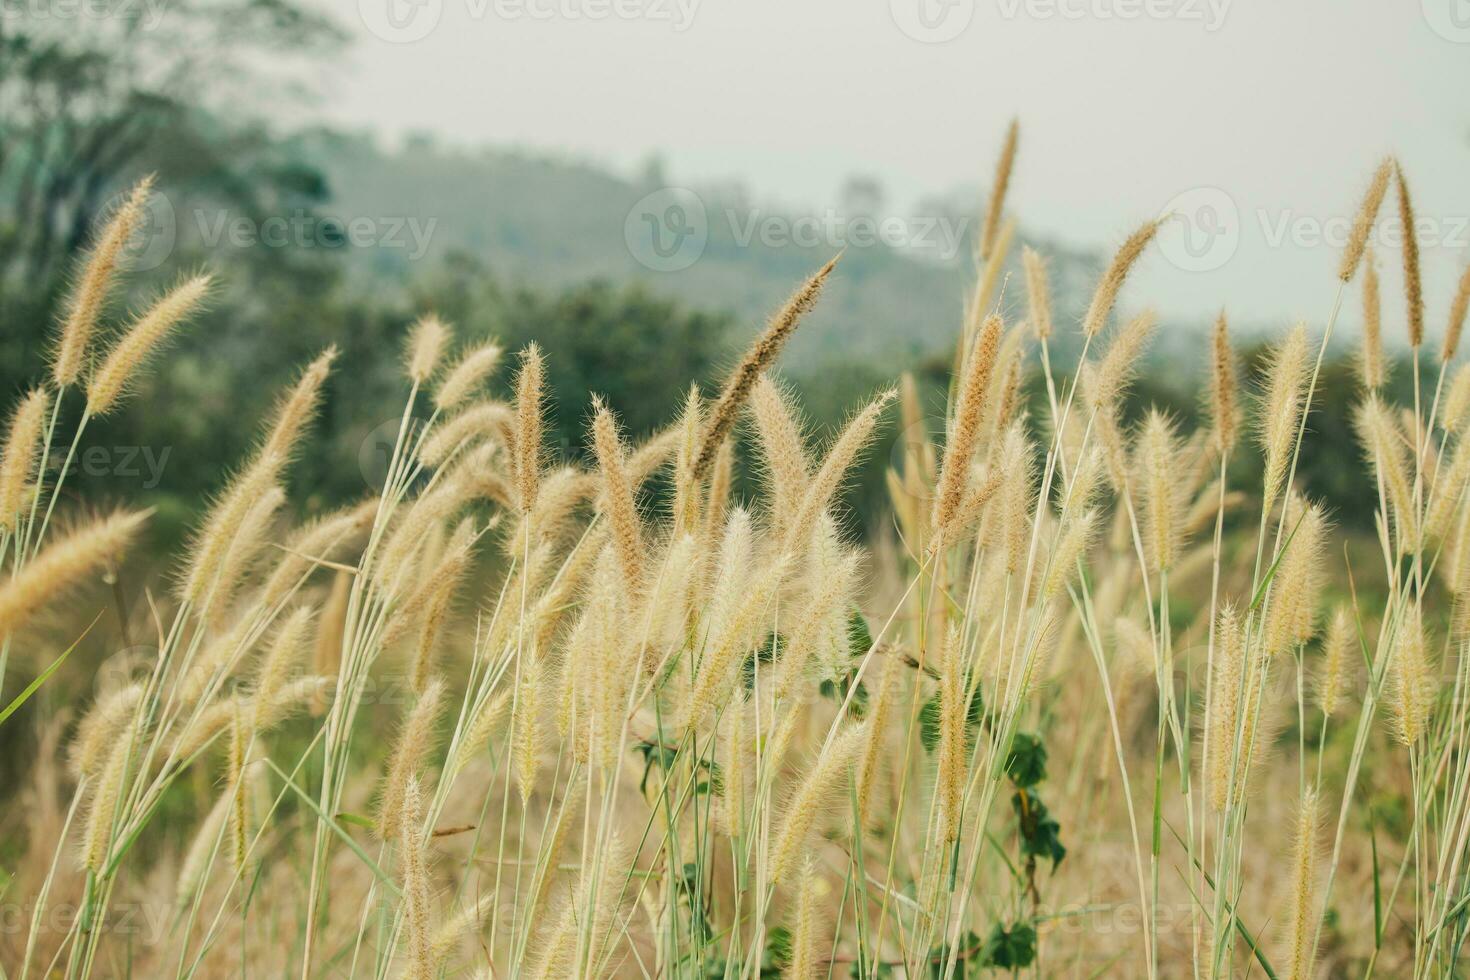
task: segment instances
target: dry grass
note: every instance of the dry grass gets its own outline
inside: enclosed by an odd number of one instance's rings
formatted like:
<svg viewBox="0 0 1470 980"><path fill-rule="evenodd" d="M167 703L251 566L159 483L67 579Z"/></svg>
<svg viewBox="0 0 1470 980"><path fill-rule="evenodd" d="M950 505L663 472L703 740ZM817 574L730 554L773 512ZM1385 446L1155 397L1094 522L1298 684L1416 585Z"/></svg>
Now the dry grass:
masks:
<svg viewBox="0 0 1470 980"><path fill-rule="evenodd" d="M834 268L830 262L795 292L713 400L694 390L672 430L629 446L612 406L596 403L590 467L548 468L541 440L546 351L526 349L501 401L489 396L501 348L481 343L445 364L451 327L425 317L406 344L403 419L382 495L296 528L283 515L292 456L306 440L332 352L307 367L178 562L177 587L149 593L155 651L107 677L78 713L42 712L40 753L0 817L22 847L5 892L7 976L354 976L945 977L992 969L1038 976L1455 976L1468 927L1470 536L1461 435L1470 389L1466 376L1401 410L1364 390L1362 476L1379 487L1377 554L1343 548L1327 514L1293 487L1331 320L1285 333L1257 398L1240 393L1224 315L1199 355L1211 383L1210 428L1191 434L1157 411L1131 431L1119 412L1153 319L1107 324L1157 225L1142 225L1099 281L1073 381L1052 371L1053 322L1043 257L1026 253L1028 327L991 305L1014 226L1000 217L1017 141L1008 133L959 348L943 447L929 443L912 378L870 400L822 447L770 370ZM67 455L205 293L204 278L173 289L105 356L89 344L115 270L111 229L79 281L51 386L20 401L2 460L0 665L37 635L78 634L97 606L94 586L144 518L123 514L47 533L63 482L45 478L62 404L85 403ZM834 512L845 475L874 441L896 393L903 426L890 483L894 529L861 546L841 536ZM1358 265L1388 181L1388 164L1377 173L1343 266L1333 315ZM1041 419L1024 412L1017 385L1035 357L1049 393ZM1228 457L1260 451L1264 485L1229 486ZM751 502L730 499L732 466L756 465L763 489ZM759 458L736 460L730 435L748 423ZM1376 331L1363 370L1370 390L1382 385ZM668 470L671 499L649 501L649 479ZM1422 328L1416 291L1407 301L1416 355ZM1245 415L1259 444L1235 437Z"/></svg>

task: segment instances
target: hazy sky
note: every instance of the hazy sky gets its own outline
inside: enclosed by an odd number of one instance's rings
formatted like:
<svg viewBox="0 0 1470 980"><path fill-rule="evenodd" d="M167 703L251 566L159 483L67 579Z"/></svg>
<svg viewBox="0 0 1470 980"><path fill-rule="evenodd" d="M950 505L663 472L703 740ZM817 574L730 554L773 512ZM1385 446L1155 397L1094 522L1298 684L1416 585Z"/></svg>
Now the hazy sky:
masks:
<svg viewBox="0 0 1470 980"><path fill-rule="evenodd" d="M816 207L830 205L844 176L863 172L879 178L900 211L924 195L987 181L1006 121L1018 115L1024 131L1010 209L1030 230L1109 248L1139 222L1171 206L1179 215L1129 294L1171 313L1202 315L1224 303L1244 318L1326 317L1341 232L1377 159L1391 151L1405 161L1420 213L1431 330L1438 329L1470 246L1470 0L521 0L335 0L332 7L353 36L348 75L331 86L325 108L336 122L370 125L391 135L426 128L457 144L513 144L601 160L626 171L658 151L676 184L739 178L765 199ZM1380 254L1389 324L1401 321L1396 225L1390 225Z"/></svg>

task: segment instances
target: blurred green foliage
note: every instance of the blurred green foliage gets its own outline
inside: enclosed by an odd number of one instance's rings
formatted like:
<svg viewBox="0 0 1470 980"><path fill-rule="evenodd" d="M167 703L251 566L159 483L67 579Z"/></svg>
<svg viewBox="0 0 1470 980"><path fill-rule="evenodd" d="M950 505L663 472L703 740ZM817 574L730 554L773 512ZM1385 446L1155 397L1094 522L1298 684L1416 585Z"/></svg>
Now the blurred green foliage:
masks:
<svg viewBox="0 0 1470 980"><path fill-rule="evenodd" d="M639 264L624 239L626 219L640 196L669 185L657 160L629 179L589 165L507 151L449 149L424 136L386 152L369 136L312 129L280 134L249 109L296 98L283 71L263 79L251 52L297 55L310 65L331 54L342 38L330 21L292 0L178 0L157 25L115 17L76 31L62 16L0 21L0 321L0 390L12 397L41 378L62 296L92 233L118 195L145 173L157 174L158 194L132 264L141 267L108 315L114 328L176 278L204 266L219 278L209 307L138 385L124 409L93 424L72 494L94 507L124 499L159 506L159 541L174 542L249 449L278 389L328 343L342 350L316 434L293 472L293 498L306 512L336 505L372 490L372 434L396 423L404 394L398 351L411 319L431 308L455 324L461 342L498 336L510 352L533 340L547 349L553 396L548 437L563 457L581 459L590 398L604 394L636 440L673 421L691 381L712 390L767 313L841 242L805 246L736 241L752 220L790 221L733 186L701 188L710 237L698 262L676 273L654 273ZM800 329L782 366L809 413L814 446L825 442L855 406L912 366L929 414L942 418L952 343L971 273L967 257L973 202L964 194L924 202L917 210L957 231L958 261L938 262L883 243L849 249L819 308ZM1306 491L1326 501L1341 523L1366 526L1373 508L1371 486L1361 478L1349 416L1357 390L1347 358L1335 351L1324 368L1299 476ZM1154 402L1192 425L1206 344L1197 330L1165 327L1129 398L1130 419ZM845 516L854 531L883 518L883 469L892 462L896 422L891 417L854 476ZM1068 323L1085 302L1096 257L1057 244L1032 242L1051 255L1058 323ZM882 188L856 179L840 210L845 217L882 213ZM1251 487L1260 477L1255 452L1232 456L1232 486ZM1061 373L1075 360L1076 342L1062 329L1052 353ZM1044 419L1044 386L1035 373L1026 380L1033 416ZM1005 291L1007 315L1022 317L1020 290ZM1242 354L1248 381L1258 369L1258 348ZM262 233L273 224L292 230L279 242ZM350 233L362 221L370 228L366 244Z"/></svg>
<svg viewBox="0 0 1470 980"><path fill-rule="evenodd" d="M585 438L593 394L602 396L618 414L627 435L638 440L671 423L678 414L690 383L717 381L718 362L732 340L732 319L728 314L693 311L636 283L621 287L600 279L554 291L541 291L522 285L504 286L472 257L460 253L415 286L416 306L435 309L466 337L497 337L512 353L535 341L548 355L548 378L556 399L548 408L546 437L555 453L579 458L589 445ZM515 370L514 358L507 356L505 377Z"/></svg>

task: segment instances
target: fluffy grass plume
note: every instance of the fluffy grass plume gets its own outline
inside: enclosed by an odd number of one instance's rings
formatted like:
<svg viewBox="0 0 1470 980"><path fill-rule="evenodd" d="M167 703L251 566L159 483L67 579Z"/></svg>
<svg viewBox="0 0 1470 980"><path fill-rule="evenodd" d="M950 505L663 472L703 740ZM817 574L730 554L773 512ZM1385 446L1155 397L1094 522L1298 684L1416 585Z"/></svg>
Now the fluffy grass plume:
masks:
<svg viewBox="0 0 1470 980"><path fill-rule="evenodd" d="M1263 510L1269 511L1281 495L1290 465L1298 430L1305 407L1310 366L1305 324L1298 323L1271 350L1267 367L1265 385L1260 397L1257 430L1265 460L1263 480Z"/></svg>
<svg viewBox="0 0 1470 980"><path fill-rule="evenodd" d="M435 315L429 314L417 319L410 333L405 353L406 370L409 378L417 385L423 385L438 369L444 350L450 340L450 331L447 325Z"/></svg>
<svg viewBox="0 0 1470 980"><path fill-rule="evenodd" d="M515 421L513 432L513 472L517 506L522 514L529 514L534 506L540 481L545 377L544 359L539 347L533 343L522 352L521 363L516 382Z"/></svg>
<svg viewBox="0 0 1470 980"><path fill-rule="evenodd" d="M1338 271L1338 277L1344 284L1353 278L1368 246L1369 237L1395 169L1393 159L1384 159L1373 174L1368 188L1356 213Z"/></svg>
<svg viewBox="0 0 1470 980"><path fill-rule="evenodd" d="M751 391L750 407L772 503L771 518L776 527L786 527L793 521L810 477L810 462L805 445L804 426L788 395L778 382L764 374Z"/></svg>
<svg viewBox="0 0 1470 980"><path fill-rule="evenodd" d="M823 883L813 862L809 858L803 868L797 891L797 908L794 926L791 931L791 952L788 965L782 974L783 980L813 980L826 975L828 957L824 953L826 938L822 934L823 911L819 903L822 899Z"/></svg>
<svg viewBox="0 0 1470 980"><path fill-rule="evenodd" d="M820 817L836 804L845 789L850 775L850 767L863 741L863 731L861 724L842 731L814 760L785 808L785 815L773 840L771 855L771 879L778 883L788 882L799 872L807 843Z"/></svg>
<svg viewBox="0 0 1470 980"><path fill-rule="evenodd" d="M988 260L994 252L1007 192L1014 167L1019 137L1019 121L1013 119L1007 128L1001 152L997 162L979 245L979 256L982 260Z"/></svg>
<svg viewBox="0 0 1470 980"><path fill-rule="evenodd" d="M1377 391L1383 387L1387 379L1382 340L1380 286L1373 254L1371 248L1367 251L1362 286L1363 336L1359 364L1359 372L1363 387L1370 391Z"/></svg>
<svg viewBox="0 0 1470 980"><path fill-rule="evenodd" d="M840 256L834 256L799 287L770 320L763 331L747 351L726 380L718 397L710 408L691 471L696 480L703 479L708 473L722 444L734 425L741 409L760 376L775 362L803 316L812 309Z"/></svg>
<svg viewBox="0 0 1470 980"><path fill-rule="evenodd" d="M401 726L388 761L379 806L378 832L381 839L388 841L397 840L404 832L402 820L407 804L407 794L411 785L415 785L421 768L435 740L436 729L446 693L443 682L436 677L414 701Z"/></svg>
<svg viewBox="0 0 1470 980"><path fill-rule="evenodd" d="M338 355L337 349L333 346L326 349L306 367L295 384L283 394L275 410L267 438L260 452L263 457L290 458L298 446L304 430L315 415L321 402L323 386Z"/></svg>
<svg viewBox="0 0 1470 980"><path fill-rule="evenodd" d="M1217 448L1223 454L1227 454L1234 448L1239 429L1238 380L1234 353L1231 346L1227 319L1223 310L1217 318L1212 333L1209 402L1213 433Z"/></svg>
<svg viewBox="0 0 1470 980"><path fill-rule="evenodd" d="M96 329L110 292L117 278L124 250L142 220L153 185L153 177L145 177L136 186L101 231L80 276L68 296L65 317L53 356L52 377L58 388L66 388L77 382L85 366L91 339Z"/></svg>
<svg viewBox="0 0 1470 980"><path fill-rule="evenodd" d="M1430 663L1429 641L1422 621L1412 611L1400 626L1390 662L1389 683L1389 698L1392 709L1395 735L1406 745L1415 746L1426 731L1438 691L1438 683Z"/></svg>
<svg viewBox="0 0 1470 980"><path fill-rule="evenodd" d="M1150 221L1133 232L1119 248L1097 286L1083 320L1082 329L1085 336L1094 337L1103 330L1128 274L1157 233L1160 222Z"/></svg>
<svg viewBox="0 0 1470 980"><path fill-rule="evenodd" d="M91 793L81 840L81 864L88 871L94 874L102 870L109 857L115 836L119 802L131 764L134 747L133 740L136 730L131 721L118 734L108 750L106 758L95 778L95 785Z"/></svg>
<svg viewBox="0 0 1470 980"><path fill-rule="evenodd" d="M1446 364L1453 361L1458 351L1467 314L1470 309L1470 265L1461 272L1447 319L1447 323L1441 353L1441 361Z"/></svg>
<svg viewBox="0 0 1470 980"><path fill-rule="evenodd" d="M974 457L981 428L982 416L999 348L1003 325L999 315L992 315L985 323L966 361L964 376L960 383L956 413L948 433L939 472L932 522L936 535L942 537L957 516L966 489L970 464Z"/></svg>
<svg viewBox="0 0 1470 980"><path fill-rule="evenodd" d="M883 433L891 390L846 399L851 415L830 434L817 431L772 364L832 270L830 262L781 309L711 402L692 384L664 414L672 423L635 443L601 400L589 415L588 452L550 462L545 431L560 351L528 345L504 378L492 341L452 351L448 328L427 317L407 331L398 402L373 415L404 420L381 490L341 505L291 479L290 461L321 448L311 420L334 396L331 349L303 366L261 421L259 441L212 501L192 501L199 530L175 555L135 551L142 514L96 517L48 453L96 435L56 382L16 397L0 469L0 679L11 714L15 806L4 808L6 899L25 911L0 937L0 954L20 977L307 975L548 977L1027 976L1454 976L1469 934L1462 910L1470 748L1462 705L1470 624L1470 369L1445 364L1428 397L1389 384L1381 337L1367 337L1358 385L1332 390L1347 363L1323 322L1316 356L1303 325L1267 337L1249 440L1226 319L1146 360L1154 315L1113 318L1125 280L1157 226L1135 233L1103 276L1079 342L1053 346L1053 300L1039 254L1023 251L1026 297L1002 288L1016 227L1000 193L990 205L991 242L966 294L951 371L931 361L898 381L901 432ZM93 358L94 408L110 408L189 303L173 295ZM1379 170L1324 306L1364 264L1365 315L1379 305L1366 242L1393 170ZM1172 386L1180 344L1207 394L1203 412L1168 415L1134 393ZM846 489L875 444L892 509ZM1364 454L1331 444L1344 396ZM1454 357L1465 287L1450 305L1445 362ZM1328 516L1323 481L1355 491ZM1023 303L1030 325L1006 326L999 311Z"/></svg>
<svg viewBox="0 0 1470 980"><path fill-rule="evenodd" d="M441 411L449 411L459 406L477 390L499 365L504 350L496 342L487 342L464 351L459 359L448 371L435 392L435 406Z"/></svg>
<svg viewBox="0 0 1470 980"><path fill-rule="evenodd" d="M420 827L424 818L425 806L423 789L417 777L410 777L403 788L402 799L394 825L397 829L402 879L403 911L407 934L408 963L404 976L410 980L431 980L435 975L430 901L431 892L427 866L428 857Z"/></svg>
<svg viewBox="0 0 1470 980"><path fill-rule="evenodd" d="M1419 246L1414 211L1406 177L1401 164L1395 161L1394 168L1396 194L1402 238L1402 253L1405 296L1407 311L1406 325L1410 346L1416 350L1422 345L1424 334L1424 305L1420 267Z"/></svg>
<svg viewBox="0 0 1470 980"><path fill-rule="evenodd" d="M1136 450L1136 467L1141 499L1145 552L1154 573L1166 572L1175 564L1182 543L1184 510L1187 505L1181 480L1178 440L1172 422L1158 410L1151 410L1145 419Z"/></svg>
<svg viewBox="0 0 1470 980"><path fill-rule="evenodd" d="M0 533L16 531L20 513L28 495L28 488L36 466L44 433L49 396L44 388L35 388L21 400L11 419L3 451L0 455Z"/></svg>
<svg viewBox="0 0 1470 980"><path fill-rule="evenodd" d="M91 415L105 415L113 409L147 360L154 356L175 328L201 305L211 284L211 276L201 275L186 280L167 293L134 322L106 354L88 379L87 388L87 412Z"/></svg>
<svg viewBox="0 0 1470 980"><path fill-rule="evenodd" d="M1281 654L1310 641L1315 636L1318 610L1324 585L1324 553L1328 528L1325 514L1320 506L1294 497L1288 504L1286 521L1290 536L1279 559L1267 606L1265 633L1265 647L1271 654Z"/></svg>
<svg viewBox="0 0 1470 980"><path fill-rule="evenodd" d="M1292 881L1284 917L1285 925L1282 953L1287 976L1291 980L1309 980L1316 951L1317 896L1319 853L1319 800L1315 790L1309 790L1302 796L1297 809L1294 844L1291 861Z"/></svg>
<svg viewBox="0 0 1470 980"><path fill-rule="evenodd" d="M1329 619L1323 642L1323 654L1315 686L1316 702L1323 715L1330 718L1336 713L1350 688L1356 641L1355 629L1349 609L1344 606L1337 606Z"/></svg>
<svg viewBox="0 0 1470 980"><path fill-rule="evenodd" d="M148 517L150 512L125 513L121 512L79 526L64 537L51 543L20 571L0 586L0 636L13 633L39 610L71 589L84 583L87 577L121 554L133 540Z"/></svg>
<svg viewBox="0 0 1470 980"><path fill-rule="evenodd" d="M1390 411L1378 396L1370 395L1358 408L1355 423L1365 451L1388 502L1394 527L1402 541L1414 541L1417 536L1418 519L1413 497L1412 454Z"/></svg>
<svg viewBox="0 0 1470 980"><path fill-rule="evenodd" d="M594 399L593 442L602 479L603 492L608 503L608 516L612 529L612 537L622 572L624 592L630 597L635 596L642 590L643 574L643 555L642 532L633 494L633 487L628 473L626 456L618 424L611 412L600 399Z"/></svg>
<svg viewBox="0 0 1470 980"><path fill-rule="evenodd" d="M1051 337L1053 329L1053 320L1050 289L1047 265L1045 258L1028 246L1022 250L1027 294L1029 322L1038 339L1044 341Z"/></svg>

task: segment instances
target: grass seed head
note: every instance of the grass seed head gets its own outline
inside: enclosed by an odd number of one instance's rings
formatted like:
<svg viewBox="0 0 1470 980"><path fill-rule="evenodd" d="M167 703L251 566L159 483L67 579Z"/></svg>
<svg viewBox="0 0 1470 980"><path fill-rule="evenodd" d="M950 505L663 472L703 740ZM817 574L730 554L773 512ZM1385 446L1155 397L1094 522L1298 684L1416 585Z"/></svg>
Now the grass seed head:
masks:
<svg viewBox="0 0 1470 980"><path fill-rule="evenodd" d="M545 377L544 358L539 347L532 342L523 351L516 383L516 409L512 469L515 485L517 506L522 514L530 513L535 503L540 478L541 464Z"/></svg>
<svg viewBox="0 0 1470 980"><path fill-rule="evenodd" d="M83 525L65 536L51 543L0 587L0 637L13 633L27 622L37 611L72 588L83 584L87 577L120 555L134 539L151 512L119 512Z"/></svg>
<svg viewBox="0 0 1470 980"><path fill-rule="evenodd" d="M1159 221L1150 221L1134 231L1118 250L1095 291L1083 321L1082 331L1086 337L1095 337L1105 326L1123 285L1134 265L1158 232Z"/></svg>
<svg viewBox="0 0 1470 980"><path fill-rule="evenodd" d="M450 337L450 328L436 315L431 313L421 316L411 327L406 348L406 369L409 379L416 385L423 385L437 370Z"/></svg>
<svg viewBox="0 0 1470 980"><path fill-rule="evenodd" d="M330 346L309 364L296 383L282 398L276 410L273 423L261 452L262 456L276 456L287 460L293 455L305 429L320 405L322 389L337 355L336 347Z"/></svg>
<svg viewBox="0 0 1470 980"><path fill-rule="evenodd" d="M1387 376L1382 342L1381 307L1379 280L1373 254L1370 248L1366 258L1362 289L1363 323L1363 337L1359 365L1360 378L1365 389L1376 392L1386 384Z"/></svg>
<svg viewBox="0 0 1470 980"><path fill-rule="evenodd" d="M1271 350L1268 356L1265 386L1259 402L1258 436L1265 458L1263 481L1263 510L1269 512L1279 498L1285 484L1306 400L1310 365L1305 323L1298 323Z"/></svg>
<svg viewBox="0 0 1470 980"><path fill-rule="evenodd" d="M408 797L410 787L418 787L418 777L435 740L435 731L446 693L446 687L442 679L434 678L417 698L405 718L389 758L386 777L379 803L379 837L385 841L396 841L401 839L406 829L402 822L411 802Z"/></svg>
<svg viewBox="0 0 1470 980"><path fill-rule="evenodd" d="M139 318L130 327L108 352L88 380L86 413L95 416L105 415L115 407L144 364L164 343L176 327L196 311L205 299L211 284L211 276L202 275L188 279L163 296Z"/></svg>
<svg viewBox="0 0 1470 980"><path fill-rule="evenodd" d="M1420 267L1419 247L1413 207L1407 182L1401 165L1395 162L1394 170L1399 217L1403 236L1402 253L1407 314L1407 327L1410 346L1416 350L1422 345L1424 333L1424 305Z"/></svg>
<svg viewBox="0 0 1470 980"><path fill-rule="evenodd" d="M0 457L0 533L16 531L22 509L27 502L28 492L45 432L48 395L44 388L34 388L23 398L12 417L3 453Z"/></svg>
<svg viewBox="0 0 1470 980"><path fill-rule="evenodd" d="M1470 309L1470 265L1467 265L1460 277L1450 309L1441 354L1441 361L1447 364L1455 358L1462 335L1467 313Z"/></svg>
<svg viewBox="0 0 1470 980"><path fill-rule="evenodd" d="M1222 454L1232 451L1237 438L1239 426L1238 383L1234 353L1231 346L1226 315L1223 310L1217 318L1212 334L1210 405L1212 428L1217 450Z"/></svg>
<svg viewBox="0 0 1470 980"><path fill-rule="evenodd" d="M968 483L969 471L977 448L983 412L999 349L1003 324L998 315L992 315L983 325L973 348L965 360L956 408L951 422L939 471L932 522L937 538L942 539L957 515Z"/></svg>
<svg viewBox="0 0 1470 980"><path fill-rule="evenodd" d="M1427 731L1438 691L1438 682L1429 658L1429 642L1423 623L1416 611L1410 608L1397 628L1389 669L1389 698L1395 735L1407 746L1415 746Z"/></svg>
<svg viewBox="0 0 1470 980"><path fill-rule="evenodd" d="M90 342L119 271L119 262L130 239L141 223L153 185L151 176L140 181L103 229L81 275L67 299L67 311L53 356L52 377L59 389L76 383L84 367Z"/></svg>
<svg viewBox="0 0 1470 980"><path fill-rule="evenodd" d="M1292 855L1290 899L1285 920L1284 959L1288 980L1309 980L1316 949L1315 945L1319 918L1317 907L1317 874L1320 861L1320 802L1315 790L1307 789L1300 800L1297 811Z"/></svg>
<svg viewBox="0 0 1470 980"><path fill-rule="evenodd" d="M1001 153L998 159L979 245L979 258L988 261L994 252L1018 145L1019 121L1014 119L1008 125Z"/></svg>
<svg viewBox="0 0 1470 980"><path fill-rule="evenodd" d="M1355 650L1357 640L1351 610L1347 605L1338 605L1330 616L1323 644L1323 653L1320 668L1316 677L1315 691L1317 704L1325 717L1331 717L1337 711L1342 699L1349 691L1352 679Z"/></svg>
<svg viewBox="0 0 1470 980"><path fill-rule="evenodd" d="M1394 167L1392 159L1384 159L1375 171L1354 220L1339 268L1339 279L1346 284L1352 279L1368 245L1368 239L1385 195Z"/></svg>
<svg viewBox="0 0 1470 980"><path fill-rule="evenodd" d="M466 351L448 372L435 393L434 399L436 408L441 411L449 411L458 407L480 387L499 365L503 352L501 345L492 341L481 344Z"/></svg>
<svg viewBox="0 0 1470 980"><path fill-rule="evenodd" d="M594 399L594 416L592 436L602 480L602 491L607 504L608 516L612 529L612 538L622 572L624 595L631 598L641 593L643 585L643 533L634 498L634 489L628 473L626 456L618 424L611 412L600 399Z"/></svg>
<svg viewBox="0 0 1470 980"><path fill-rule="evenodd" d="M696 481L702 480L709 472L721 447L734 425L740 411L759 377L772 366L804 315L814 307L822 289L840 257L832 259L802 284L770 320L766 327L731 373L709 413L692 469Z"/></svg>
<svg viewBox="0 0 1470 980"><path fill-rule="evenodd" d="M1023 248L1023 265L1025 273L1028 303L1028 316L1030 324L1038 339L1044 341L1050 338L1053 331L1053 319L1047 263L1044 257L1029 247Z"/></svg>
<svg viewBox="0 0 1470 980"><path fill-rule="evenodd" d="M1401 543L1410 543L1416 540L1418 523L1414 501L1410 454L1402 431L1394 420L1392 411L1375 395L1370 395L1357 409L1355 423L1359 438L1387 498L1394 527Z"/></svg>

